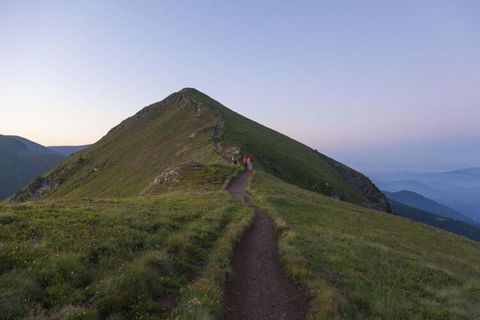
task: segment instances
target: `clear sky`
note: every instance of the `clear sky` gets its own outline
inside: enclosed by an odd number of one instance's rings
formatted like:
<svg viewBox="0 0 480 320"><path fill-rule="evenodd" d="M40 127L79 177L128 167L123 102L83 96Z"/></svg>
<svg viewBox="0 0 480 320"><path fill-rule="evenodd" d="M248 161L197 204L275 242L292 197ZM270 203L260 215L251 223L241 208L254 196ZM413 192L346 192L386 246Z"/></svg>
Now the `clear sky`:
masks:
<svg viewBox="0 0 480 320"><path fill-rule="evenodd" d="M65 145L92 143L102 137L109 129L140 109L184 87L195 87L238 112L356 167L383 166L480 166L480 1L451 0L373 1L122 1L12 1L0 0L0 133L20 135L46 145Z"/></svg>

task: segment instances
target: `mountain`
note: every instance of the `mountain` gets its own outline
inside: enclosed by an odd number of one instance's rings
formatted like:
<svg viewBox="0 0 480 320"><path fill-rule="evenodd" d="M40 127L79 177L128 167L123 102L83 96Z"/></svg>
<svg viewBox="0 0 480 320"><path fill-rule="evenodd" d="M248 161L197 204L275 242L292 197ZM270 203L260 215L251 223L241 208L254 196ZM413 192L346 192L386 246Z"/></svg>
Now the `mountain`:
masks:
<svg viewBox="0 0 480 320"><path fill-rule="evenodd" d="M451 208L441 204L433 200L427 198L417 193L411 191L404 190L396 192L389 192L383 191L389 200L393 200L407 206L419 209L425 212L428 212L440 216L457 220L472 224L475 224L476 222L457 211Z"/></svg>
<svg viewBox="0 0 480 320"><path fill-rule="evenodd" d="M0 200L5 198L11 195L20 188L31 182L35 178L65 159L63 155L56 153L48 148L22 137L14 136L0 135Z"/></svg>
<svg viewBox="0 0 480 320"><path fill-rule="evenodd" d="M391 207L393 213L403 217L435 227L449 232L469 238L473 240L480 241L480 229L479 227L466 222L425 211L405 204L390 198L388 195Z"/></svg>
<svg viewBox="0 0 480 320"><path fill-rule="evenodd" d="M55 152L63 155L68 157L69 156L72 154L77 152L89 146L90 145L81 145L79 146L50 146L48 147L49 149L54 151Z"/></svg>
<svg viewBox="0 0 480 320"><path fill-rule="evenodd" d="M480 176L480 167L471 167L473 168L468 168L451 171L446 172L446 174L458 174L471 175L475 175Z"/></svg>
<svg viewBox="0 0 480 320"><path fill-rule="evenodd" d="M76 153L34 183L16 194L14 201L23 201L47 197L51 198L112 197L129 197L157 193L173 188L181 181L207 181L217 170L231 170L221 167L228 163L239 162L241 157L246 154L253 156L255 167L277 176L285 181L304 188L367 207L388 211L389 205L385 197L371 181L360 173L286 136L239 115L206 95L192 88L186 88L171 95L162 101L146 107L111 130L98 142Z"/></svg>
<svg viewBox="0 0 480 320"><path fill-rule="evenodd" d="M389 171L368 173L368 175L380 189L391 192L397 192L403 190L410 190L449 207L476 221L477 224L480 223L480 175L476 173L479 168L469 168L460 170L445 172L427 172L405 171Z"/></svg>
<svg viewBox="0 0 480 320"><path fill-rule="evenodd" d="M294 279L311 298L302 308L308 308L308 319L476 319L480 313L478 284L480 279L480 243L395 215L359 206L368 206L386 211L390 208L386 197L363 175L285 136L239 115L194 89L184 89L140 111L111 130L97 143L75 153L16 194L11 203L0 202L0 319L222 319L223 293L234 267L235 249L247 230L264 230L255 216L265 209L275 225L272 250L263 251L263 237L259 248L271 260L271 253L277 252L287 278ZM248 180L249 203L226 192L225 188L242 170L239 161L244 154L253 155L257 171ZM258 209L252 210L252 203L258 204Z"/></svg>

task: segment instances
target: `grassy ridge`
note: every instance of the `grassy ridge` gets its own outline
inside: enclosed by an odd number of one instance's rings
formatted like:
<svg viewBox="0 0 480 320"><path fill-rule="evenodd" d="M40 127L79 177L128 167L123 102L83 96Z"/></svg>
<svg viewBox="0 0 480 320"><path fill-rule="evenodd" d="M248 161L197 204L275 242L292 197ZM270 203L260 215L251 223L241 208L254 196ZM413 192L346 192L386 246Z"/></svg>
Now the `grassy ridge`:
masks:
<svg viewBox="0 0 480 320"><path fill-rule="evenodd" d="M337 197L343 200L384 210L388 210L388 203L381 192L363 175L333 160L303 144L234 112L211 98L194 89L184 89L183 92L194 100L209 106L219 114L225 123L222 134L222 146L227 147L236 147L240 149L241 154L248 154L253 156L256 168L274 175L289 183L311 190Z"/></svg>
<svg viewBox="0 0 480 320"><path fill-rule="evenodd" d="M280 247L282 258L290 274L308 288L313 298L310 315L310 319L477 319L480 314L480 245L472 241L426 226L405 219L338 201L289 185L267 174L256 172L250 190L261 205L269 209L276 219L278 230L281 234Z"/></svg>
<svg viewBox="0 0 480 320"><path fill-rule="evenodd" d="M237 199L233 199L224 191L183 192L179 191L152 198L115 200L47 201L17 205L0 205L0 319L155 319L168 317L177 300L190 282L199 276L209 280L210 288L221 285L221 278L227 270L221 269L215 261L222 261L223 269L227 264L233 243L251 218L251 212ZM217 279L211 279L204 275L205 270L217 270ZM198 312L215 312L218 304L205 307ZM193 291L203 293L202 286L197 285Z"/></svg>
<svg viewBox="0 0 480 320"><path fill-rule="evenodd" d="M26 188L17 193L13 200L19 202L44 198L61 198L78 199L84 197L99 197L118 198L162 192L172 186L163 186L160 182L166 180L171 183L175 176L197 170L198 164L205 166L225 164L227 160L247 154L252 155L255 160L255 167L270 173L290 183L337 198L362 205L388 211L389 205L383 194L365 176L286 136L239 115L195 89L186 88L171 95L162 101L146 107L114 128L97 143L77 153Z"/></svg>
<svg viewBox="0 0 480 320"><path fill-rule="evenodd" d="M207 108L200 109L183 103L180 95L174 95L162 101L147 107L115 127L105 136L95 144L75 154L44 176L47 181L58 181L60 185L45 193L41 197L78 199L84 197L107 198L118 198L135 196L145 193L145 189L152 185L156 178L171 170L178 171L181 165L200 163L205 165L219 163L221 158L215 154L212 140L216 127L217 117ZM16 195L28 194L27 188ZM194 165L183 169L196 169ZM156 189L152 188L148 193L155 193ZM33 199L27 196L27 200Z"/></svg>

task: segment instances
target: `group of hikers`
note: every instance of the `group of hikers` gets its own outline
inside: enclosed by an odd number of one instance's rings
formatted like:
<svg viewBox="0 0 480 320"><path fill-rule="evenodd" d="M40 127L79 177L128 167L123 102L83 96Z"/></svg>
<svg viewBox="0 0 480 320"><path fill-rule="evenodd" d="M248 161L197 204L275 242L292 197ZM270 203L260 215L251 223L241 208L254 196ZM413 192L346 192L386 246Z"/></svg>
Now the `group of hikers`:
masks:
<svg viewBox="0 0 480 320"><path fill-rule="evenodd" d="M251 156L245 155L243 158L243 163L245 171L252 171L253 169L253 158Z"/></svg>

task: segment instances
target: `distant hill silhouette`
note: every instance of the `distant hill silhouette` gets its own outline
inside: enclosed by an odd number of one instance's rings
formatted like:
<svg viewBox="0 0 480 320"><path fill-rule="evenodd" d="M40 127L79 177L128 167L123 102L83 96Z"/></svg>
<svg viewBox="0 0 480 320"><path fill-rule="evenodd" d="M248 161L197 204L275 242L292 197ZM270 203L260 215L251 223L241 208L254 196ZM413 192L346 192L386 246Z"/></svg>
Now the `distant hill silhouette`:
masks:
<svg viewBox="0 0 480 320"><path fill-rule="evenodd" d="M48 148L22 137L16 136L12 136L0 135L0 200L12 195L16 191L30 182L35 178L54 166L66 158L64 155L59 154Z"/></svg>
<svg viewBox="0 0 480 320"><path fill-rule="evenodd" d="M475 175L480 175L480 167L474 167L470 168L468 168L457 170L445 172L448 174L458 174Z"/></svg>
<svg viewBox="0 0 480 320"><path fill-rule="evenodd" d="M49 146L48 148L52 150L57 153L61 154L65 156L70 156L70 155L79 151L89 146L90 145L82 145L78 146Z"/></svg>
<svg viewBox="0 0 480 320"><path fill-rule="evenodd" d="M400 216L422 223L447 231L459 235L469 238L473 240L480 241L480 228L465 222L445 217L424 211L417 208L411 207L389 198L391 208L393 213Z"/></svg>
<svg viewBox="0 0 480 320"><path fill-rule="evenodd" d="M412 191L403 190L396 192L391 192L383 191L389 200L394 200L410 207L417 208L423 211L431 213L437 215L461 221L471 224L475 224L475 221L471 219L459 212L447 206L441 204L424 196Z"/></svg>

